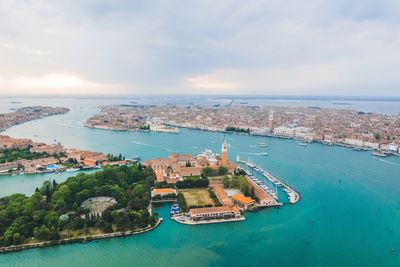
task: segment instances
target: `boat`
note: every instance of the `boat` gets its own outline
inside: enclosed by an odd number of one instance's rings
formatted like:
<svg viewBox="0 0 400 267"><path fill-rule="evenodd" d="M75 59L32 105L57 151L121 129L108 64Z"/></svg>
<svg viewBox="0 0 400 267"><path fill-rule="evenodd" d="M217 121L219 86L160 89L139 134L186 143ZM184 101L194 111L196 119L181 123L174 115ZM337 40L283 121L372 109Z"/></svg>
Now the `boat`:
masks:
<svg viewBox="0 0 400 267"><path fill-rule="evenodd" d="M179 208L178 204L175 203L171 206L170 213L172 215L181 213L180 206Z"/></svg>
<svg viewBox="0 0 400 267"><path fill-rule="evenodd" d="M307 146L308 144L304 142L299 142L297 143L301 146Z"/></svg>
<svg viewBox="0 0 400 267"><path fill-rule="evenodd" d="M384 153L380 152L375 152L371 153L371 155L379 157L386 157L388 156Z"/></svg>
<svg viewBox="0 0 400 267"><path fill-rule="evenodd" d="M69 168L64 171L69 172L79 171L81 169L79 168Z"/></svg>
<svg viewBox="0 0 400 267"><path fill-rule="evenodd" d="M268 146L265 142L261 142L257 144L261 147L267 147Z"/></svg>
<svg viewBox="0 0 400 267"><path fill-rule="evenodd" d="M268 156L268 153L267 152L263 152L259 154L263 156Z"/></svg>

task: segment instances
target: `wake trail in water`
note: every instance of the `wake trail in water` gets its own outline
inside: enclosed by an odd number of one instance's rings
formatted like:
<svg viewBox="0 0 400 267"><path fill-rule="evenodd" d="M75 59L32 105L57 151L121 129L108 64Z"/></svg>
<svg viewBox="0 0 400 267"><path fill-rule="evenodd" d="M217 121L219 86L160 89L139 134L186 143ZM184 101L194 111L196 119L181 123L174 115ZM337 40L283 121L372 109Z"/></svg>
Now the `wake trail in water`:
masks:
<svg viewBox="0 0 400 267"><path fill-rule="evenodd" d="M382 159L378 159L382 162L383 162L387 163L391 165L398 166L400 167L400 164L390 161Z"/></svg>
<svg viewBox="0 0 400 267"><path fill-rule="evenodd" d="M261 156L262 154L261 153L247 152L239 152L239 154L252 155Z"/></svg>
<svg viewBox="0 0 400 267"><path fill-rule="evenodd" d="M175 152L175 150L169 149L164 148L160 146L150 144L137 141L132 141L133 144L144 146L156 148L160 149L164 151L171 152Z"/></svg>

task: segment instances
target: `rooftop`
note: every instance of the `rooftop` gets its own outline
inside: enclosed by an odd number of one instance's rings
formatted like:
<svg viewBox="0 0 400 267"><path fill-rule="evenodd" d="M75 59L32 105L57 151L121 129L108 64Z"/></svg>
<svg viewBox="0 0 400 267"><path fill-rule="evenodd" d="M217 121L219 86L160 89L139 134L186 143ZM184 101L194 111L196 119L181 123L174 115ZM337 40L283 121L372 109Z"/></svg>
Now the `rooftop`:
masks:
<svg viewBox="0 0 400 267"><path fill-rule="evenodd" d="M236 194L232 196L232 198L235 202L236 201L243 203L247 205L255 203L255 202L256 201L251 198L245 196L241 194Z"/></svg>
<svg viewBox="0 0 400 267"><path fill-rule="evenodd" d="M197 208L190 209L190 213L194 215L198 214L211 213L230 212L240 212L240 211L237 207L221 206L217 206L215 207Z"/></svg>

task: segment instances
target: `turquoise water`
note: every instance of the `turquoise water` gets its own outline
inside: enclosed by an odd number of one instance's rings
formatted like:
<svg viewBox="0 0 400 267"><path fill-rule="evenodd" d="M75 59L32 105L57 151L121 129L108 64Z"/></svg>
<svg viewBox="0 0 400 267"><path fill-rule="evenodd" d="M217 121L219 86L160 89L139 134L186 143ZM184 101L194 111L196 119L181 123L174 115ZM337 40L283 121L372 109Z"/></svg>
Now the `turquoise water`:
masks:
<svg viewBox="0 0 400 267"><path fill-rule="evenodd" d="M400 158L375 159L367 152L356 152L349 149L312 144L304 148L291 140L228 134L229 157L234 160L239 153L242 159L248 157L290 184L302 194L302 199L297 205L287 205L278 209L268 209L246 214L246 221L226 224L191 226L177 224L168 218L169 205L159 206L156 210L165 220L156 230L142 235L93 242L30 250L0 256L0 266L235 266L400 266ZM117 132L84 128L82 124L89 115L96 111L95 105L74 105L70 113L23 124L9 129L4 133L16 137L27 137L42 141L51 142L55 139L70 147L78 147L110 153L122 153L129 157L139 155L144 159L166 155L172 152L198 154L203 147L219 151L224 135L217 133L183 130L178 134ZM46 179L65 180L71 173L41 175L0 176L0 196L18 192L30 193ZM250 148L260 142L268 142L269 148ZM265 151L269 153L268 157L254 155Z"/></svg>

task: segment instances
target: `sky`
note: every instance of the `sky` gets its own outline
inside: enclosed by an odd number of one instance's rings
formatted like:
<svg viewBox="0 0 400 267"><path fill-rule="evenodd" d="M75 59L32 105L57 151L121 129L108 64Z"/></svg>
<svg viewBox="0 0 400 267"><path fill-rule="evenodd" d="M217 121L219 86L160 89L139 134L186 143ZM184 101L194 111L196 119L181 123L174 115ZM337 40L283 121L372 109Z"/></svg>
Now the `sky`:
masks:
<svg viewBox="0 0 400 267"><path fill-rule="evenodd" d="M400 0L251 0L247 1L231 0L197 0L91 1L87 0L75 1L28 1L0 0L0 94L166 94L204 94L309 95L392 96L400 96Z"/></svg>

